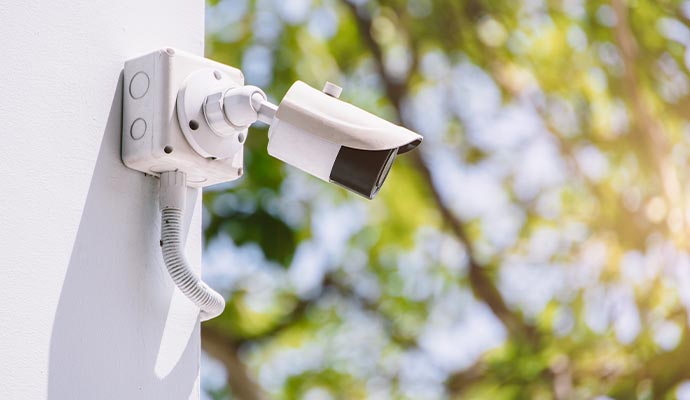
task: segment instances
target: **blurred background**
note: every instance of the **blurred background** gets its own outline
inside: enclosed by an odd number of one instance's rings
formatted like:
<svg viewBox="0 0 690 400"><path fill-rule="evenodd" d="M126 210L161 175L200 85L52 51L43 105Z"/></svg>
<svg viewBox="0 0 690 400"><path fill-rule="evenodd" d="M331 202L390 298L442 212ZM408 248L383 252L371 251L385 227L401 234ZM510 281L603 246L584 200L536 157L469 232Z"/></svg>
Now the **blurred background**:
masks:
<svg viewBox="0 0 690 400"><path fill-rule="evenodd" d="M657 0L208 0L206 56L243 69L248 84L261 86L276 104L296 79L320 89L327 79L345 88L342 99L425 135L421 148L398 159L377 198L371 202L308 175L267 156L267 127L253 128L248 137L244 179L204 192L205 279L229 300L224 315L202 325L202 397L210 399L690 399L690 253L690 191L687 168L690 151L690 2Z"/></svg>

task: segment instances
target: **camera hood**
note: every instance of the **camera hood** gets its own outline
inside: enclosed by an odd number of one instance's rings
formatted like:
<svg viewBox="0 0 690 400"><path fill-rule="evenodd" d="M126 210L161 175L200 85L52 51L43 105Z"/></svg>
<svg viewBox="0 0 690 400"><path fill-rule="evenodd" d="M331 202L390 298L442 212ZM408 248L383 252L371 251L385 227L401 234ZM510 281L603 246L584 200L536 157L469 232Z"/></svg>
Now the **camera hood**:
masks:
<svg viewBox="0 0 690 400"><path fill-rule="evenodd" d="M311 134L338 145L360 150L376 151L397 149L397 154L403 154L417 147L422 141L422 136L405 128L391 123L359 108L322 92L301 81L297 81L291 87L279 105L275 117L279 120L301 128Z"/></svg>

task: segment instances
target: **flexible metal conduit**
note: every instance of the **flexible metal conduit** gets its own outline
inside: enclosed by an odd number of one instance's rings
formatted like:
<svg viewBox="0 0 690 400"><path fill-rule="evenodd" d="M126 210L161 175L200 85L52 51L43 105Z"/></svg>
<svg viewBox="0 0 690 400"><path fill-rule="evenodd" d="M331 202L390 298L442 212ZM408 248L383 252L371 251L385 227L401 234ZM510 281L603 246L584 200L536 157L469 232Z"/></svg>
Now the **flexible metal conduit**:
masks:
<svg viewBox="0 0 690 400"><path fill-rule="evenodd" d="M160 182L160 208L162 217L161 222L161 245L164 262L173 281L183 294L200 308L200 316L202 321L214 318L222 313L225 307L225 301L221 295L206 285L193 271L184 254L184 244L182 238L182 222L185 208L186 186L186 177L184 173L177 171L161 173Z"/></svg>

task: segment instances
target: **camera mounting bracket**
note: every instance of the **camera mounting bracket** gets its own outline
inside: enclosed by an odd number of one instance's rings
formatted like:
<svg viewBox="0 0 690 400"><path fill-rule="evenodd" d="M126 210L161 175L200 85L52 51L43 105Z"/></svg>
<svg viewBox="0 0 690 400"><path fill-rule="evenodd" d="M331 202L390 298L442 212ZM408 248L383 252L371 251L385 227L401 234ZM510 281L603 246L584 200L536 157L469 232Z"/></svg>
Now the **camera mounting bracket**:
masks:
<svg viewBox="0 0 690 400"><path fill-rule="evenodd" d="M202 156L209 159L226 159L242 151L242 147L248 131L247 127L236 127L229 124L214 124L214 119L224 119L223 112L223 95L228 89L241 86L241 82L234 81L233 77L214 68L205 68L192 73L184 82L177 97L177 116L183 134L193 149Z"/></svg>
<svg viewBox="0 0 690 400"><path fill-rule="evenodd" d="M243 145L246 129L241 128L235 133L236 137L220 137L211 128L203 115L203 103L208 95L224 89L244 85L244 77L240 70L194 55L169 48L165 48L125 62L123 76L122 160L128 167L157 177L164 171L180 171L186 174L186 184L195 188L238 179L243 173ZM191 128L199 124L196 130Z"/></svg>

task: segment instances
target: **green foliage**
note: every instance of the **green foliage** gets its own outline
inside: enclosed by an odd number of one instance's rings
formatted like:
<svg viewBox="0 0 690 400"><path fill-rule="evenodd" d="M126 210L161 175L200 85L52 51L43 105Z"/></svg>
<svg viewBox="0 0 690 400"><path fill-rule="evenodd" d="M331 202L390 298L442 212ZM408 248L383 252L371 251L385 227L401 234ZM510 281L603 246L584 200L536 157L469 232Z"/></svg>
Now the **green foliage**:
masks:
<svg viewBox="0 0 690 400"><path fill-rule="evenodd" d="M204 193L205 235L209 250L229 237L237 254L250 254L254 266L228 265L233 281L226 284L228 308L220 318L203 324L204 341L219 341L205 350L221 361L231 352L240 362L223 361L238 380L228 387L206 389L213 399L233 394L241 398L314 399L595 399L668 399L690 393L690 340L688 321L690 282L690 192L686 187L689 180L690 86L690 4L679 1L612 0L608 1L348 0L209 0L208 57L243 68L249 84L259 84L277 102L298 78L318 88L328 79L344 86L343 99L384 117L399 121L425 135L420 151L399 157L378 197L370 202L310 177L266 155L267 129L252 129L247 142L244 179Z"/></svg>

